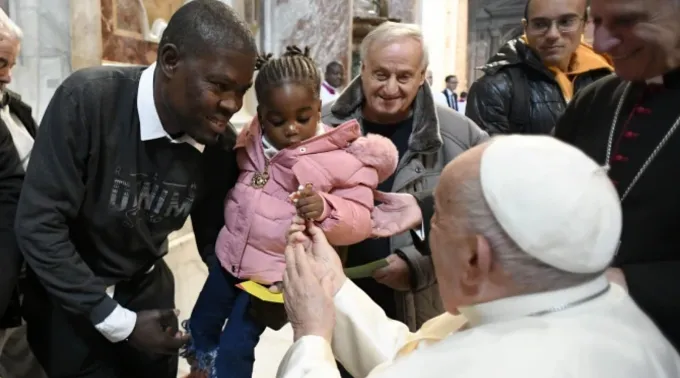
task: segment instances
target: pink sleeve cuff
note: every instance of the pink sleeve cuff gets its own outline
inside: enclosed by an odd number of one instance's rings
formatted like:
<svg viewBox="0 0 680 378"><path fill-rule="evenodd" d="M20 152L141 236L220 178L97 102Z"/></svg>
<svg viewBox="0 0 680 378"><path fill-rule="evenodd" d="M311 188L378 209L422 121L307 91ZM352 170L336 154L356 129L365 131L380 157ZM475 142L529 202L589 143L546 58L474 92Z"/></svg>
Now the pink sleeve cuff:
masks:
<svg viewBox="0 0 680 378"><path fill-rule="evenodd" d="M332 210L332 208L329 203L329 202L325 196L325 193L319 193L319 194L323 200L324 206L323 212L322 213L315 221L319 222L323 221L329 217Z"/></svg>

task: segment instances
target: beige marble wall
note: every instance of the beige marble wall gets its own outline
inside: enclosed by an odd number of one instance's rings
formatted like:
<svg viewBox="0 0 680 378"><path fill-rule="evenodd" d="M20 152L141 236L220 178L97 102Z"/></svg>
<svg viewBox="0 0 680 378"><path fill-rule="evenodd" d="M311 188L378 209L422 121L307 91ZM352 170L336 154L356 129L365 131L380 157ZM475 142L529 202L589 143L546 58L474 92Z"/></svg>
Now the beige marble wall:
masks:
<svg viewBox="0 0 680 378"><path fill-rule="evenodd" d="M287 45L309 46L313 57L320 68L332 61L337 60L348 66L350 61L351 49L352 0L271 0L264 3L265 18L263 51L277 55L284 51Z"/></svg>
<svg viewBox="0 0 680 378"><path fill-rule="evenodd" d="M397 18L401 19L401 22L408 23L415 23L417 20L418 0L388 0L389 10L389 16L392 18ZM432 1L434 0L427 0Z"/></svg>

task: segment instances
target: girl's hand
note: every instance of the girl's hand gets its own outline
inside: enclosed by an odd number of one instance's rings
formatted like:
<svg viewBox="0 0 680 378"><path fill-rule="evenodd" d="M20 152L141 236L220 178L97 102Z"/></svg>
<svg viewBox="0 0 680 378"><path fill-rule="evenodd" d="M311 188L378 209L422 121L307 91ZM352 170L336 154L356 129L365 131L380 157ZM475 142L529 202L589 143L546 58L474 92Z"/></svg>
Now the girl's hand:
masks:
<svg viewBox="0 0 680 378"><path fill-rule="evenodd" d="M320 221L323 219L320 219L323 214L325 205L324 200L317 192L312 189L310 185L306 185L302 190L298 192L297 200L295 202L296 207L299 215L305 219L310 220Z"/></svg>

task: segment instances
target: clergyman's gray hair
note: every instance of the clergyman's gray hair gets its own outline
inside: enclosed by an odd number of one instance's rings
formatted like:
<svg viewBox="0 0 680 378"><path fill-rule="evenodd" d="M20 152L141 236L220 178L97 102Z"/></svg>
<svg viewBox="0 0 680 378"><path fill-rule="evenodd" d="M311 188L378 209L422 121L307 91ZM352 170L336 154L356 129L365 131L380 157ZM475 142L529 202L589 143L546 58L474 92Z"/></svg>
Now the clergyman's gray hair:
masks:
<svg viewBox="0 0 680 378"><path fill-rule="evenodd" d="M385 45L397 41L405 39L413 39L419 42L422 48L422 61L421 68L424 69L429 65L429 57L428 48L421 29L418 25L413 24L389 22L385 22L366 35L362 41L360 47L360 55L362 63L365 60L372 46L378 43Z"/></svg>
<svg viewBox="0 0 680 378"><path fill-rule="evenodd" d="M0 33L4 32L9 34L10 36L15 38L20 41L23 37L23 33L21 29L11 20L4 10L0 8Z"/></svg>
<svg viewBox="0 0 680 378"><path fill-rule="evenodd" d="M523 251L507 234L496 219L484 197L479 176L466 179L458 188L458 192L455 197L466 211L467 219L467 225L470 231L476 234L481 235L488 241L494 257L506 274L526 293L534 293L562 289L590 281L603 274L603 271L594 273L582 274L563 271L544 263Z"/></svg>

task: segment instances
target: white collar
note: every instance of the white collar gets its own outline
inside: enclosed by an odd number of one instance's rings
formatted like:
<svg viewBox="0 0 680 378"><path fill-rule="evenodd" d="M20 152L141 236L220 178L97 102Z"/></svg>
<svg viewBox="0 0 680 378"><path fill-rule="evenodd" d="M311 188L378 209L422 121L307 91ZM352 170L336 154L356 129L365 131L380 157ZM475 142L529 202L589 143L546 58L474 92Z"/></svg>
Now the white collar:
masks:
<svg viewBox="0 0 680 378"><path fill-rule="evenodd" d="M469 321L472 326L476 326L528 316L543 311L568 305L598 293L602 291L608 287L609 282L605 276L601 276L591 281L571 288L554 291L511 297L471 306L467 307L460 307L459 310Z"/></svg>
<svg viewBox="0 0 680 378"><path fill-rule="evenodd" d="M163 138L167 138L173 143L188 143L201 152L204 147L192 138L187 135L174 139L165 131L162 124L155 106L154 93L154 71L157 63L154 63L142 72L139 84L137 96L137 107L140 124L140 136L142 141L148 141Z"/></svg>
<svg viewBox="0 0 680 378"><path fill-rule="evenodd" d="M647 84L664 84L664 79L663 75L648 79L646 81Z"/></svg>

